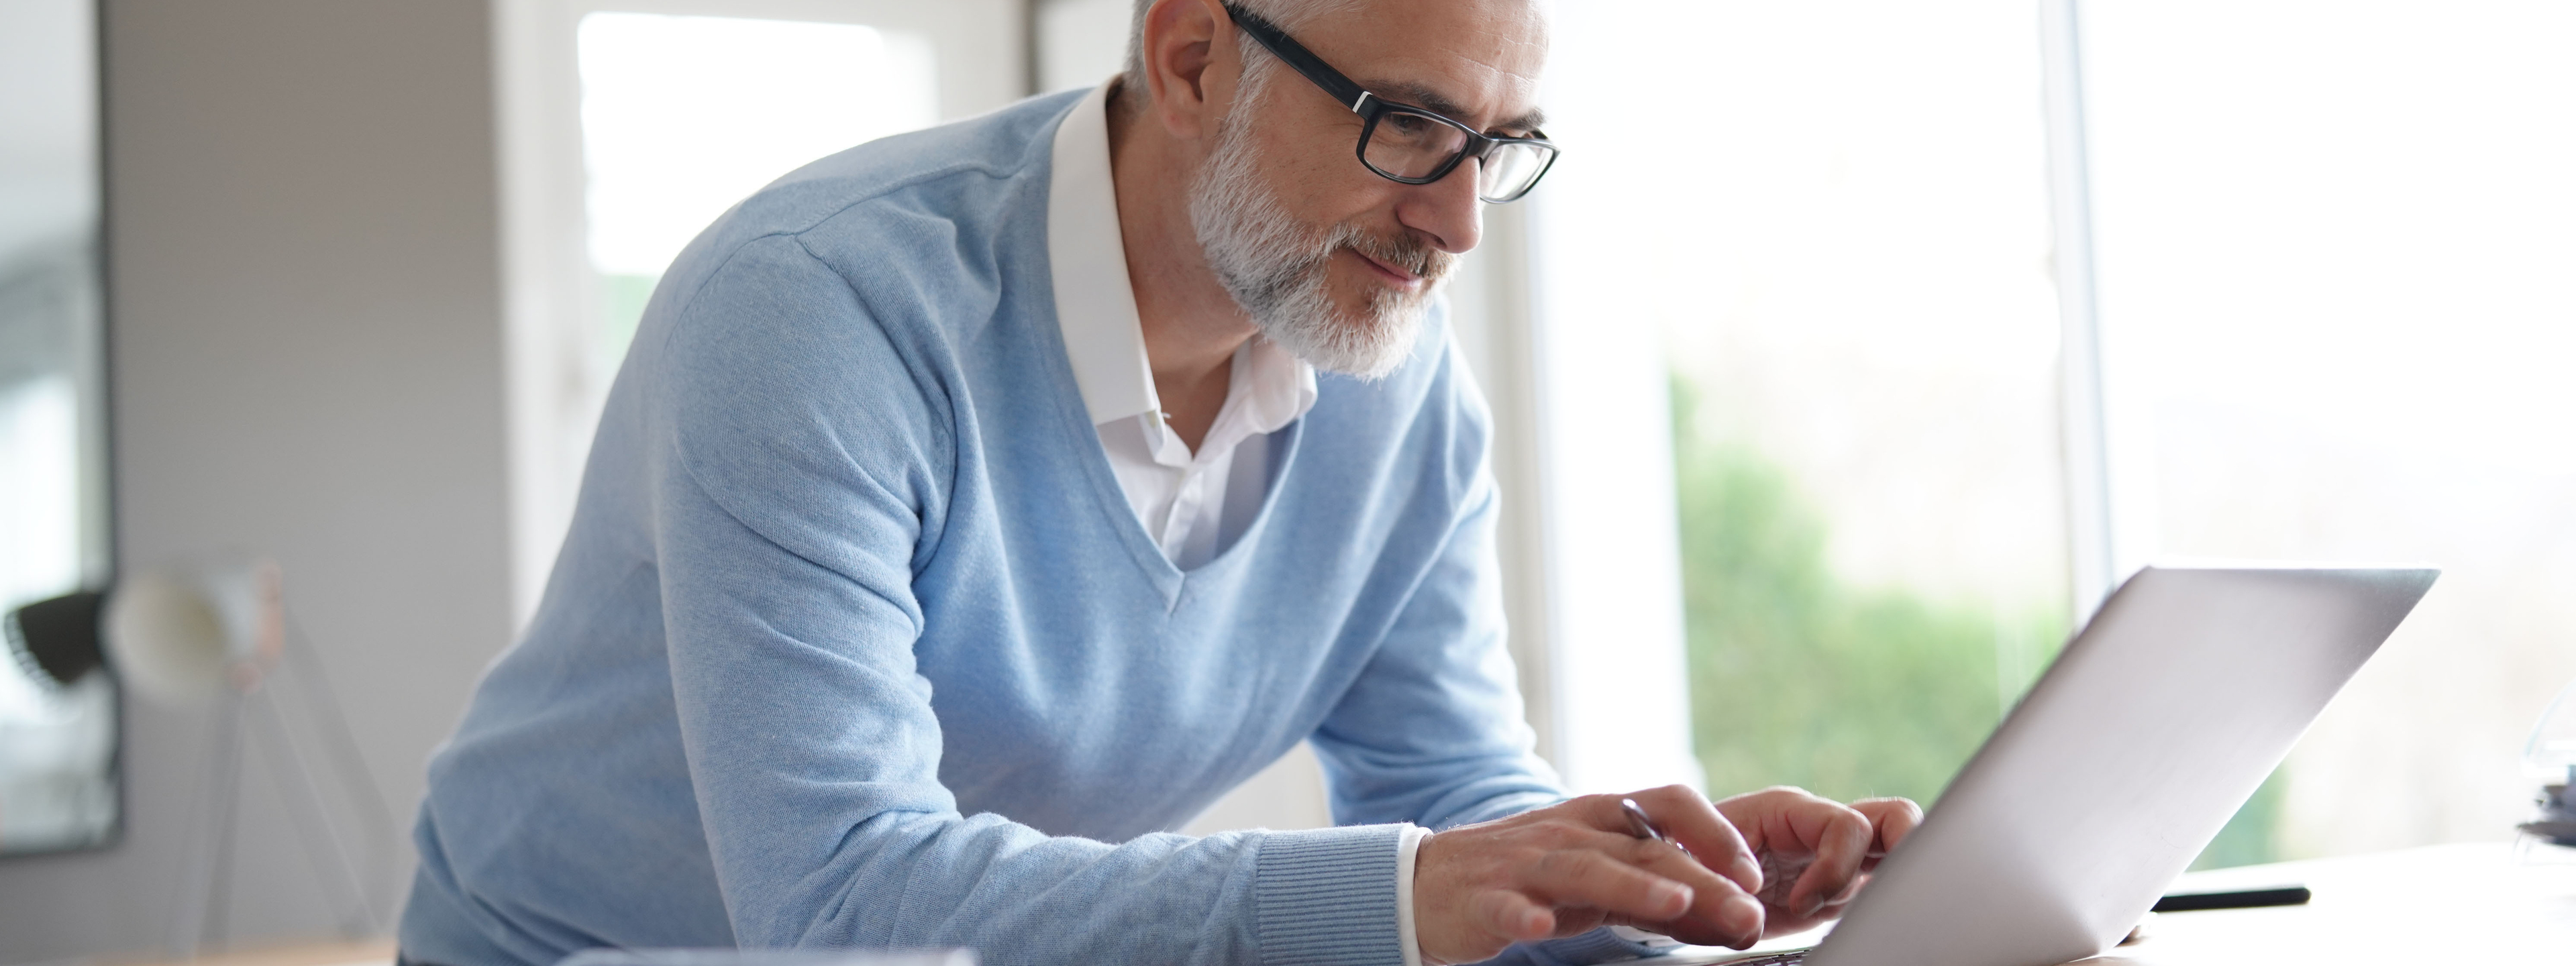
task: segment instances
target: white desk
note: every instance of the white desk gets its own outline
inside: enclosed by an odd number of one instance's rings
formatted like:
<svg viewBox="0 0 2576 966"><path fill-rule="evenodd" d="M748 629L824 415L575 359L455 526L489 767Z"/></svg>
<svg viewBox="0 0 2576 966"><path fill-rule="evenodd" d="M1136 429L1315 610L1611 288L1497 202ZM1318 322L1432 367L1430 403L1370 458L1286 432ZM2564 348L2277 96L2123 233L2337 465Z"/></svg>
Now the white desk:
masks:
<svg viewBox="0 0 2576 966"><path fill-rule="evenodd" d="M2182 889L2223 889L2287 883L2307 885L2315 896L2304 906L2162 914L2151 917L2145 940L2083 963L2105 966L2270 966L2277 964L2441 964L2445 966L2503 966L2507 964L2576 964L2576 864L2521 864L2508 844L2477 844L2432 847L2380 854L2219 870L2187 876Z"/></svg>
<svg viewBox="0 0 2576 966"><path fill-rule="evenodd" d="M2479 844L2434 847L2355 857L2266 865L2191 874L2177 888L2211 890L2290 884L2309 886L2315 897L2304 906L2152 915L2144 941L2083 962L2079 966L2398 966L2520 966L2525 963L2576 966L2576 864L2521 865L2509 845ZM389 966L391 943L382 941L247 951L170 966ZM1756 949L1775 949L1813 943L1815 935L1776 939Z"/></svg>
<svg viewBox="0 0 2576 966"><path fill-rule="evenodd" d="M2069 966L2372 966L2379 964L2437 964L2441 966L2576 965L2576 862L2524 864L2511 846L2500 843L2442 846L2344 858L2272 864L2190 874L2175 886L2177 891L2214 891L2285 885L2307 885L2313 900L2302 906L2151 914L2142 941ZM1743 953L1720 949L1684 948L1669 966L1716 963L1810 945L1822 938L1822 930L1768 940Z"/></svg>
<svg viewBox="0 0 2576 966"><path fill-rule="evenodd" d="M91 957L90 962L96 966L392 966L396 956L394 941L388 939L357 941L335 941L256 945L246 948L202 955L194 959L162 961L111 956Z"/></svg>

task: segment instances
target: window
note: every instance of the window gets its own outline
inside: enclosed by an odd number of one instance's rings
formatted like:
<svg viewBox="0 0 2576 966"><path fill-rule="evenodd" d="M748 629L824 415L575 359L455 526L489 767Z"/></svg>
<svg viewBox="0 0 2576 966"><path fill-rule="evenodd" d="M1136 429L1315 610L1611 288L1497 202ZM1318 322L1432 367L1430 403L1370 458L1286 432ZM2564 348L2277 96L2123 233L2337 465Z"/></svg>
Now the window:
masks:
<svg viewBox="0 0 2576 966"><path fill-rule="evenodd" d="M0 625L0 808L0 855L101 846L113 838L120 816L116 754L119 714L117 689L93 656L75 660L25 634L20 608L106 583L110 562L102 291L98 265L100 201L97 143L96 37L91 4L77 0L0 4Z"/></svg>
<svg viewBox="0 0 2576 966"><path fill-rule="evenodd" d="M1665 648L1686 648L1687 677L1690 742L1712 795L1792 782L1835 797L1904 794L1929 802L2048 659L2068 624L2068 580L2042 71L2034 6L2009 0L1935 5L1879 0L1738 5L1673 1L1614 9L1558 5L1548 101L1552 132L1569 150L1534 201L1553 511L1565 606L1558 643L1568 730L1577 734L1637 699L1613 681L1586 695L1587 654L1659 631L1629 615L1679 611ZM1656 594L1653 571L1678 557L1678 590ZM1634 509L1660 500L1670 511L1659 548L1654 515Z"/></svg>
<svg viewBox="0 0 2576 966"><path fill-rule="evenodd" d="M589 264L597 276L598 345L611 362L621 357L654 284L683 246L732 205L788 171L857 144L931 124L936 119L935 68L927 38L862 25L603 11L583 17L578 36Z"/></svg>
<svg viewBox="0 0 2576 966"><path fill-rule="evenodd" d="M2446 571L2417 611L2329 709L2256 802L2268 835L2241 841L2239 860L2324 855L2509 836L2532 806L2518 763L2524 738L2553 692L2576 675L2576 379L2576 293L2566 283L2576 256L2576 60L2576 7L2538 0L2354 4L2176 2L2084 5L2082 27L2101 315L2110 377L2115 504L2131 562L2162 554L2433 563Z"/></svg>
<svg viewBox="0 0 2576 966"><path fill-rule="evenodd" d="M498 6L509 365L514 603L521 623L532 613L568 524L599 410L653 286L678 250L733 204L796 167L875 138L997 108L1024 93L1020 8L1014 0L947 0L936 5L883 0L511 0Z"/></svg>
<svg viewBox="0 0 2576 966"><path fill-rule="evenodd" d="M1651 665L1652 614L1680 610L1695 752L1713 794L1786 780L1837 795L1901 793L1930 799L2112 579L2164 556L2435 562L2447 576L2201 860L2213 866L2506 836L2530 806L2516 758L2531 722L2576 669L2576 617L2564 594L2576 565L2576 299L2562 282L2576 251L2576 116L2567 112L2576 14L2551 3L1952 4L1836 3L1559 5L1548 109L1567 152L1533 216L1548 513L1562 730L1584 747L1583 728L1663 692L1585 680L1603 647ZM1669 431L1677 548L1664 557L1650 531L1662 431ZM1645 385L1671 372L1670 425ZM1680 575L1675 603L1657 589L1665 559Z"/></svg>

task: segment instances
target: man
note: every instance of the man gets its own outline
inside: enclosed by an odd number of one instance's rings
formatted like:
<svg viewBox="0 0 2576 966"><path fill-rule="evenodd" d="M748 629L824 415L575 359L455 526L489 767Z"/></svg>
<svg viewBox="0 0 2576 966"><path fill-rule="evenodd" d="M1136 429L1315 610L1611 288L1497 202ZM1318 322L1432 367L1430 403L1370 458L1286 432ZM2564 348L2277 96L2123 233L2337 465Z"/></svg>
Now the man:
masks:
<svg viewBox="0 0 2576 966"><path fill-rule="evenodd" d="M401 933L407 960L446 966L548 962L585 946L975 947L988 963L1457 963L1616 922L1737 946L1827 918L1919 814L1901 799L1844 806L1782 788L1712 804L1681 786L1633 794L1682 847L1632 835L1615 797L1565 798L1524 728L1496 607L1485 411L1431 300L1440 277L1477 241L1479 204L1525 192L1551 156L1535 125L1544 28L1526 0L1151 0L1116 89L1034 100L979 119L861 146L790 175L724 217L680 256L654 297L604 416L571 534L528 637L493 667L456 736L435 759L417 833L423 862ZM1302 739L1324 757L1340 828L1188 837L1167 832ZM1755 854L1813 862L1802 876L1764 889Z"/></svg>

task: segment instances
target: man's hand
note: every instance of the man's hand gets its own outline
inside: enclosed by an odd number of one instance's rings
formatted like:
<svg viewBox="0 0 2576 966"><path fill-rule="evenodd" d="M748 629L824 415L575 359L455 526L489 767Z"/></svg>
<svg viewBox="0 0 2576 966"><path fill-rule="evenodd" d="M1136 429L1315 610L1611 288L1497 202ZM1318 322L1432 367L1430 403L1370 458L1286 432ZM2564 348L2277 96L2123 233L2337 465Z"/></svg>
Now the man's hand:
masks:
<svg viewBox="0 0 2576 966"><path fill-rule="evenodd" d="M1884 855L1921 823L1922 809L1905 798L1862 799L1846 806L1793 787L1777 787L1723 799L1714 806L1741 834L1771 880L1755 887L1765 906L1764 937L1804 931L1840 915Z"/></svg>
<svg viewBox="0 0 2576 966"><path fill-rule="evenodd" d="M1442 831L1425 840L1416 856L1414 898L1417 936L1426 962L1469 963L1491 958L1511 943L1578 934L1605 924L1641 926L1693 943L1744 948L1761 938L1765 913L1752 893L1762 885L1756 857L1734 825L1693 788L1677 785L1629 794L1587 796L1501 820ZM1618 803L1621 797L1634 798L1688 854L1668 843L1634 838Z"/></svg>
<svg viewBox="0 0 2576 966"><path fill-rule="evenodd" d="M1845 806L1794 788L1771 788L1711 804L1693 788L1677 785L1626 795L1588 796L1502 820L1439 832L1423 842L1416 857L1414 897L1417 937L1427 963L1468 963L1490 958L1511 943L1574 935L1602 925L1633 925L1696 944L1745 948L1762 938L1801 931L1840 915L1879 860L1921 821L1920 807L1902 798L1867 799ZM1688 854L1663 842L1633 838L1617 802L1633 797ZM1763 883L1765 866L1783 873L1780 883Z"/></svg>

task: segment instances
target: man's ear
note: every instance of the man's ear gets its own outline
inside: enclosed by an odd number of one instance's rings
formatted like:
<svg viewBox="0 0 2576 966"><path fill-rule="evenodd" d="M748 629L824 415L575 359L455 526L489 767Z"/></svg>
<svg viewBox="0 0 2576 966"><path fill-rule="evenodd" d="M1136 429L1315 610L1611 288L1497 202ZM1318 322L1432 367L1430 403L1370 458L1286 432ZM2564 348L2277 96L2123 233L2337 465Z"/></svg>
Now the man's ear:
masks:
<svg viewBox="0 0 2576 966"><path fill-rule="evenodd" d="M1149 118L1177 140L1198 140L1209 134L1231 100L1242 69L1232 23L1218 0L1158 0L1147 12L1141 42L1145 80L1150 93Z"/></svg>

